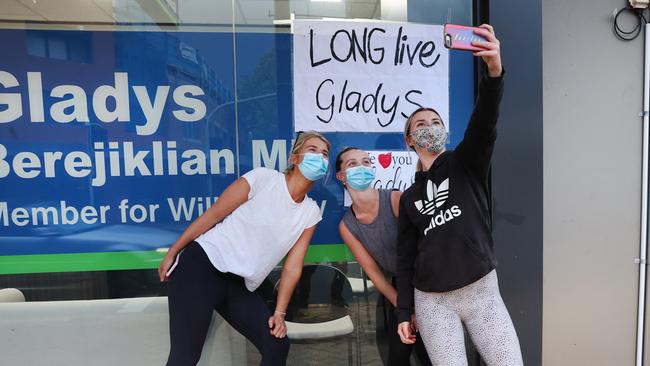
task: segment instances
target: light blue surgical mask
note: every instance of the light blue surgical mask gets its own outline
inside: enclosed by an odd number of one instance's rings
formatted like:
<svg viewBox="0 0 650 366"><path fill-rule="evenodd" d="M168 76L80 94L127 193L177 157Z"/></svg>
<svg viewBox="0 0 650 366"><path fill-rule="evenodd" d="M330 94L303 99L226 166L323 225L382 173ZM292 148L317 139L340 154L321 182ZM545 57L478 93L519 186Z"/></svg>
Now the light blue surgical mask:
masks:
<svg viewBox="0 0 650 366"><path fill-rule="evenodd" d="M322 154L310 153L305 153L302 162L298 166L299 170L305 178L311 181L316 181L322 178L326 175L329 162L324 158Z"/></svg>
<svg viewBox="0 0 650 366"><path fill-rule="evenodd" d="M354 167L350 168L345 171L346 175L346 181L348 186L353 189L359 191L363 191L369 188L370 184L374 181L375 177L375 172L374 168L369 167L361 165L361 166Z"/></svg>

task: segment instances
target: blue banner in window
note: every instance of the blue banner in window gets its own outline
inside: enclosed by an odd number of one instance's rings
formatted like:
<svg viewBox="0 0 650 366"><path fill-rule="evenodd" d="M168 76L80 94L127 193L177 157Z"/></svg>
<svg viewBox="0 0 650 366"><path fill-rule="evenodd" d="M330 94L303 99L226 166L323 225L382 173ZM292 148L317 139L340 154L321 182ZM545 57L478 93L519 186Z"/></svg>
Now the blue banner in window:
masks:
<svg viewBox="0 0 650 366"><path fill-rule="evenodd" d="M156 250L170 246L193 219L202 214L228 185L253 167L263 166L283 170L293 139L291 47L293 38L289 34L259 33L72 31L0 30L6 52L0 60L0 243L0 255L79 253ZM458 130L451 133L451 147L459 142L473 103L472 56L454 53L450 57L450 113ZM323 216L312 244L341 244L337 226L344 211L343 190L330 171L329 179L317 185L310 194L322 208ZM330 166L334 165L334 154L344 146L354 145L367 150L405 150L402 134L327 133L333 144Z"/></svg>

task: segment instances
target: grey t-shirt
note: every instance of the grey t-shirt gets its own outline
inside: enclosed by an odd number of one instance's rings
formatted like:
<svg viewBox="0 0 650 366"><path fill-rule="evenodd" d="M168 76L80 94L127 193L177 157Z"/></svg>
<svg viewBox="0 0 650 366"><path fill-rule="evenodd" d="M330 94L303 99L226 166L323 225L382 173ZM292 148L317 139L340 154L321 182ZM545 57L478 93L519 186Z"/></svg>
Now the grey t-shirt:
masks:
<svg viewBox="0 0 650 366"><path fill-rule="evenodd" d="M383 189L379 189L379 207L377 217L369 224L359 223L351 207L343 217L343 221L348 229L361 243L385 273L395 276L396 267L397 225L397 219L393 212L391 204L391 194L392 190Z"/></svg>

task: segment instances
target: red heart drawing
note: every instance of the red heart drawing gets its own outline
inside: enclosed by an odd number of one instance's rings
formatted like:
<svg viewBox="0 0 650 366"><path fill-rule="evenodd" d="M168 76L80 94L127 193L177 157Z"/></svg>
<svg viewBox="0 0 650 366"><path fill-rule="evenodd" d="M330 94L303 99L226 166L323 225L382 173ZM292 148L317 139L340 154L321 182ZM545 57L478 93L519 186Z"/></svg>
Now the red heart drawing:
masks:
<svg viewBox="0 0 650 366"><path fill-rule="evenodd" d="M388 168L391 164L392 161L391 152L384 154L379 154L378 159L378 160L380 164L384 169Z"/></svg>

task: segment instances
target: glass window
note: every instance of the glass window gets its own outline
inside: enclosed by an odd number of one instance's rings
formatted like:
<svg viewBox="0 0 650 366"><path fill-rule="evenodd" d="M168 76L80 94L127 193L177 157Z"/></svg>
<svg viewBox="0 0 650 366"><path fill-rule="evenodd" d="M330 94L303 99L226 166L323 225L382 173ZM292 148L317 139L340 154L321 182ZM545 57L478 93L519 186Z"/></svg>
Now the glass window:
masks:
<svg viewBox="0 0 650 366"><path fill-rule="evenodd" d="M19 324L23 331L16 348L0 345L0 351L13 365L42 362L31 349L57 341L64 356L51 355L81 362L94 355L106 362L147 365L164 363L169 347L166 303L167 285L159 282L157 267L165 252L194 218L205 212L229 184L248 171L264 163L282 171L294 141L294 101L293 84L291 19L330 19L441 24L447 21L471 25L473 1L383 0L266 0L67 1L55 4L44 1L0 0L0 33L10 52L0 59L0 72L10 73L20 86L7 88L6 93L20 93L21 116L11 123L0 123L0 157L11 163L12 173L0 181L0 251L0 288L18 288L25 296L24 308L12 306L12 316L0 316L0 330ZM307 267L291 308L292 319L341 320L348 316L351 327L331 339L292 342L289 365L358 363L380 365L387 356L388 332L382 325L389 309L339 236L337 223L345 212L343 188L333 176L310 193L324 211L306 258ZM201 364L254 365L261 361L257 349L217 318L210 329ZM450 133L452 147L459 142L473 103L473 62L471 56L455 52L450 58L450 114L458 127ZM406 150L401 133L328 133L332 144L330 166L338 150L351 144L369 150ZM277 266L258 291L272 310L280 271ZM5 303L0 289L0 314L10 309ZM81 349L71 341L96 340ZM97 328L113 337L97 336ZM11 84L3 73L0 84ZM30 324L42 324L40 330Z"/></svg>

